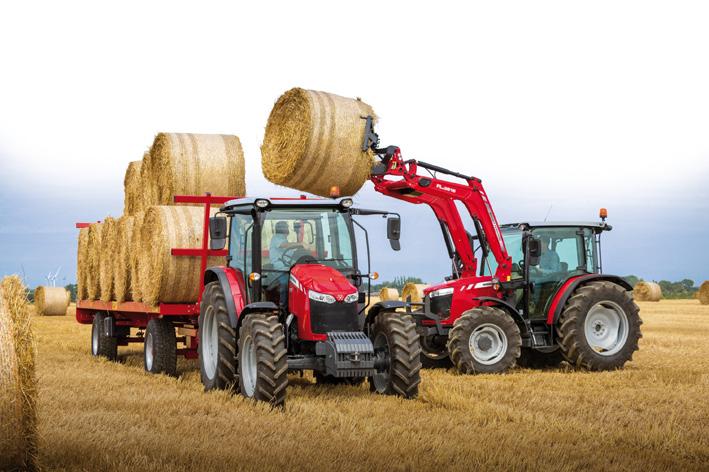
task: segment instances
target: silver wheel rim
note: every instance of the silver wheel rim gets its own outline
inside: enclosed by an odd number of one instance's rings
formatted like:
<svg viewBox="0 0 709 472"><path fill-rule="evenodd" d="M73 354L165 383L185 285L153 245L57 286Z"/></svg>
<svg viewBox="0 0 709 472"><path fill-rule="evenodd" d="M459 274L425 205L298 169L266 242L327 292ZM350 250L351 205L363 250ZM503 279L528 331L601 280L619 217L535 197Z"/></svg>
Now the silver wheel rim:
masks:
<svg viewBox="0 0 709 472"><path fill-rule="evenodd" d="M203 322L204 324L202 331L201 347L202 351L202 361L206 376L210 379L214 379L216 374L218 359L218 328L212 308L208 308L205 314Z"/></svg>
<svg viewBox="0 0 709 472"><path fill-rule="evenodd" d="M243 391L244 395L250 398L254 396L256 388L257 374L257 367L255 347L251 336L247 336L242 343L242 349L240 367L240 372L243 384Z"/></svg>
<svg viewBox="0 0 709 472"><path fill-rule="evenodd" d="M612 301L606 300L597 303L591 307L587 314L584 325L584 332L587 343L596 353L602 356L612 356L621 350L624 346L628 337L628 320L625 311L616 303Z"/></svg>
<svg viewBox="0 0 709 472"><path fill-rule="evenodd" d="M96 322L95 324L94 322L92 329L92 353L95 357L96 356L98 355L99 339L99 329Z"/></svg>
<svg viewBox="0 0 709 472"><path fill-rule="evenodd" d="M145 353L145 362L146 370L152 371L153 364L154 360L153 345L153 337L152 333L148 333L146 337L144 349Z"/></svg>
<svg viewBox="0 0 709 472"><path fill-rule="evenodd" d="M503 330L495 324L489 323L485 323L475 328L471 334L469 341L469 348L475 361L484 365L491 365L500 361L506 354L508 345L507 338Z"/></svg>

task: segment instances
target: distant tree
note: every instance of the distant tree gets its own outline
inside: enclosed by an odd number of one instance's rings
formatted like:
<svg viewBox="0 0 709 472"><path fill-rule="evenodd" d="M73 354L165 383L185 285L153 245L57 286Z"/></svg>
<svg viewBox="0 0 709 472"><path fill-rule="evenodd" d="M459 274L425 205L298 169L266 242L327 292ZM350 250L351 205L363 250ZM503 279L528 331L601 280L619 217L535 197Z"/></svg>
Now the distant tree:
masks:
<svg viewBox="0 0 709 472"><path fill-rule="evenodd" d="M77 298L77 284L70 284L65 286L65 288L70 294L71 299L70 297L71 302L76 302Z"/></svg>
<svg viewBox="0 0 709 472"><path fill-rule="evenodd" d="M372 284L372 291L378 291L385 287L394 288L400 291L402 290L405 284L410 283L422 284L425 283L423 280L417 277L407 276L397 276L391 281L384 281L376 284Z"/></svg>

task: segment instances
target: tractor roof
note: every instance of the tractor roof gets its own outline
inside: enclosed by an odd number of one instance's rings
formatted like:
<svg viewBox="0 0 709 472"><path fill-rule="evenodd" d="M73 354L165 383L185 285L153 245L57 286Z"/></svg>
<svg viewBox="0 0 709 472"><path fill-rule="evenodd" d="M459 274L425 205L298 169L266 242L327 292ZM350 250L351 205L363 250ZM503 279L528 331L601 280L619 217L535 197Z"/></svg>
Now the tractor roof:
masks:
<svg viewBox="0 0 709 472"><path fill-rule="evenodd" d="M604 222L594 221L580 221L558 222L525 222L505 224L501 225L502 229L511 228L524 228L528 229L550 227L585 227L593 229L595 232L608 231L612 230L612 226Z"/></svg>

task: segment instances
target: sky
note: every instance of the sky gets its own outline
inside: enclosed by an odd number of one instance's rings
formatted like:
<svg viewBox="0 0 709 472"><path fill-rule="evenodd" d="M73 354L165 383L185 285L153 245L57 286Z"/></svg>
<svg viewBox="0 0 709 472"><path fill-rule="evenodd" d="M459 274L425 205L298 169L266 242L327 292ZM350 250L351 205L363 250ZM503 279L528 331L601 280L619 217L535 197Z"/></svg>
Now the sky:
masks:
<svg viewBox="0 0 709 472"><path fill-rule="evenodd" d="M63 284L75 281L77 221L92 221L122 214L123 176L128 162L140 159L158 131L237 134L246 153L248 194L280 196L301 193L268 183L261 174L259 149L270 108L281 93L295 86L360 97L373 106L380 120L377 128L383 144L400 145L405 158L417 158L482 178L500 221L551 220L596 220L600 206L608 208L612 231L604 235L604 271L637 275L650 280L709 279L709 104L709 6L703 2L600 1L596 2L243 2L3 2L0 15L0 275L20 272L31 286L46 282L45 275L62 267L57 282ZM370 182L354 198L360 206L394 210L402 214L402 251L390 251L382 219L363 219L370 232L373 267L386 280L398 275L418 275L428 282L440 281L450 270L441 235L430 208L402 203L375 193Z"/></svg>

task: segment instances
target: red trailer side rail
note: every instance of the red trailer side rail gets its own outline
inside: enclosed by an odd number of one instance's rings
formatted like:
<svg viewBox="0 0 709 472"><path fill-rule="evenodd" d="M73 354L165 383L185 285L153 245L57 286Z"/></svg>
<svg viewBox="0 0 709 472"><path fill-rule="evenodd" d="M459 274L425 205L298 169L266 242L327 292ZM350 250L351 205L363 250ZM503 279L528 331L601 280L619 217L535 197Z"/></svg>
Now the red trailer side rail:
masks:
<svg viewBox="0 0 709 472"><path fill-rule="evenodd" d="M78 300L76 306L76 321L82 324L92 324L95 313L100 312L108 313L114 318L116 326L125 326L139 329L138 335L133 337L128 336L119 344L124 345L133 342L143 342L142 330L146 327L149 320L153 318L170 317L177 328L178 338L186 344L186 349L178 349L178 354L191 358L197 357L197 322L204 285L203 277L199 277L199 296L196 303L159 303L156 307L135 301L117 302L113 301L107 302L95 300ZM203 196L174 196L174 203L203 204L204 208L202 247L198 248L171 248L171 255L177 257L200 257L200 273L203 274L207 268L207 261L210 256L224 257L228 255L228 250L209 250L209 224L210 212L212 205L220 205L240 197L220 196L214 196L207 194ZM77 228L89 227L89 223L76 223Z"/></svg>

